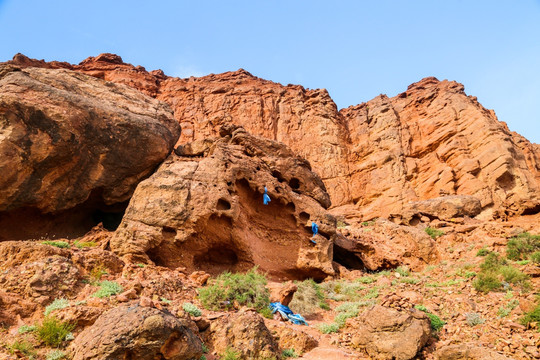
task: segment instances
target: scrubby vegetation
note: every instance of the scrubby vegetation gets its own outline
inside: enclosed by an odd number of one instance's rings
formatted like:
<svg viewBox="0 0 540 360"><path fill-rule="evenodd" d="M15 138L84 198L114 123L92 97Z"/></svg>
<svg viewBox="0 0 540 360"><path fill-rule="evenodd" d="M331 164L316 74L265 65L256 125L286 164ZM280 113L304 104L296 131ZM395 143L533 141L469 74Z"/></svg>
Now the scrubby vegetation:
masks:
<svg viewBox="0 0 540 360"><path fill-rule="evenodd" d="M237 351L230 347L227 347L224 353L220 356L220 360L239 360L240 358L240 352Z"/></svg>
<svg viewBox="0 0 540 360"><path fill-rule="evenodd" d="M185 312L188 313L193 316L198 317L202 315L202 313L200 309L195 305L191 303L187 302L185 303L184 303L182 307Z"/></svg>
<svg viewBox="0 0 540 360"><path fill-rule="evenodd" d="M18 332L19 334L23 334L36 331L36 326L34 325L23 325L18 328Z"/></svg>
<svg viewBox="0 0 540 360"><path fill-rule="evenodd" d="M92 241L87 242L75 241L73 245L78 248L81 249L83 248L94 247L98 244L97 243Z"/></svg>
<svg viewBox="0 0 540 360"><path fill-rule="evenodd" d="M300 282L297 282L298 289L293 298L289 306L293 311L305 315L309 315L315 313L320 309L329 310L329 307L325 300L325 296L321 287L321 286L311 279Z"/></svg>
<svg viewBox="0 0 540 360"><path fill-rule="evenodd" d="M122 286L120 286L117 282L111 281L103 281L99 283L99 285L100 289L93 294L94 297L100 298L104 298L109 297L113 295L121 293L123 290Z"/></svg>
<svg viewBox="0 0 540 360"><path fill-rule="evenodd" d="M283 349L282 354L282 358L298 358L298 353L297 355L295 349Z"/></svg>
<svg viewBox="0 0 540 360"><path fill-rule="evenodd" d="M69 301L66 299L62 298L60 299L56 299L49 305L45 308L44 315L47 316L53 311L69 307Z"/></svg>
<svg viewBox="0 0 540 360"><path fill-rule="evenodd" d="M473 283L473 285L477 291L486 293L492 291L502 290L509 287L510 284L519 286L524 290L530 289L530 285L528 281L529 277L518 269L508 264L508 262L498 254L492 252L487 255L484 261L480 266L481 270L477 275L476 279Z"/></svg>
<svg viewBox="0 0 540 360"><path fill-rule="evenodd" d="M540 333L540 295L537 295L536 303L537 301L537 303L535 308L529 312L525 313L523 317L520 318L520 323L525 326L529 326L530 324L535 323L536 324L536 328Z"/></svg>
<svg viewBox="0 0 540 360"><path fill-rule="evenodd" d="M7 349L10 354L16 354L14 353L19 352L21 353L29 359L34 359L37 355L36 350L35 352L33 344L26 340L17 340L12 343L7 345Z"/></svg>
<svg viewBox="0 0 540 360"><path fill-rule="evenodd" d="M64 359L66 358L66 354L63 351L59 350L51 350L46 356L46 360L57 360Z"/></svg>
<svg viewBox="0 0 540 360"><path fill-rule="evenodd" d="M433 331L439 331L445 324L445 322L440 319L437 315L431 313L425 306L421 305L416 305L415 308L426 313L426 314L430 320L431 324L431 327Z"/></svg>
<svg viewBox="0 0 540 360"><path fill-rule="evenodd" d="M62 241L43 241L40 243L47 245L54 246L60 248L70 248L70 244L68 242Z"/></svg>
<svg viewBox="0 0 540 360"><path fill-rule="evenodd" d="M427 227L426 226L425 231L432 239L435 239L445 234L444 233L444 232L435 228Z"/></svg>
<svg viewBox="0 0 540 360"><path fill-rule="evenodd" d="M472 327L473 326L479 325L484 323L485 321L481 316L479 313L472 312L474 313L469 313L465 314L466 321L468 325Z"/></svg>
<svg viewBox="0 0 540 360"><path fill-rule="evenodd" d="M266 287L267 281L265 276L258 272L255 267L245 274L225 272L214 279L210 280L210 284L203 288L199 289L199 299L204 307L211 310L228 309L233 308L235 303L252 307L261 310L269 306L269 292Z"/></svg>
<svg viewBox="0 0 540 360"><path fill-rule="evenodd" d="M510 239L507 244L507 249L506 253L509 260L526 260L530 259L534 261L532 258L536 258L540 257L540 235L532 235L527 232L523 233Z"/></svg>
<svg viewBox="0 0 540 360"><path fill-rule="evenodd" d="M74 328L74 325L67 322L63 322L52 316L48 316L44 318L41 324L37 326L36 332L37 336L43 343L47 345L56 347L60 345L66 338L71 332Z"/></svg>

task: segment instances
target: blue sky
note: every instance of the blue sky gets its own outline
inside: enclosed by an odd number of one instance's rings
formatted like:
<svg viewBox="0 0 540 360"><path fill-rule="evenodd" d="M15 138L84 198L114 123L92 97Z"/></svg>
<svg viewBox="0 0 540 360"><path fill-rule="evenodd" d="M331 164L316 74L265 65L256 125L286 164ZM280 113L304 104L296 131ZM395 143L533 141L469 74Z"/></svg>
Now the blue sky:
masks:
<svg viewBox="0 0 540 360"><path fill-rule="evenodd" d="M540 142L540 0L499 1L495 0L454 0L442 1L426 0L320 1L316 0L182 1L74 1L0 0L0 61L10 60L17 51L34 58L78 63L87 57L106 52L118 53L126 62L144 66L149 70L161 68L169 75L184 77L192 75L197 76L244 68L257 76L285 84L292 83L311 88L327 88L339 108L367 101L381 93L393 96L405 90L409 84L427 76L453 80L463 83L468 94L476 96L485 107L495 110L500 120L508 123L509 127L536 143Z"/></svg>

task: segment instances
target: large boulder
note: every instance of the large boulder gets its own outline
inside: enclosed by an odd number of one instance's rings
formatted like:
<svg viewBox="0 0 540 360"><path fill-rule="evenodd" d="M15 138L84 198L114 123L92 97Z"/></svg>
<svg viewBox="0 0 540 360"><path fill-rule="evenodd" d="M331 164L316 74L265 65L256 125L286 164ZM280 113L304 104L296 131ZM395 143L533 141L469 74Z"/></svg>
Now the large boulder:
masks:
<svg viewBox="0 0 540 360"><path fill-rule="evenodd" d="M406 265L413 270L420 270L427 264L435 262L440 258L433 239L422 230L415 227L399 225L387 220L377 220L377 221L366 223L370 225L354 224L347 228L347 236L340 235L336 238L334 252L335 260L348 267L371 271L392 268L402 265Z"/></svg>
<svg viewBox="0 0 540 360"><path fill-rule="evenodd" d="M131 262L145 262L152 261L156 264L173 268L183 266L190 271L203 270L211 274L217 274L223 271L242 271L257 265L272 276L280 278L302 278L309 277L321 279L334 272L331 264L333 244L336 235L335 219L325 211L330 205L329 197L321 180L311 169L307 161L296 156L284 145L248 134L243 128L223 128L221 138L183 146L167 159L151 177L140 184L131 200L121 224L110 242L111 249ZM319 225L319 234L314 238L315 244L310 241L312 236L311 225L312 221ZM262 204L265 186L271 199L268 205Z"/></svg>
<svg viewBox="0 0 540 360"><path fill-rule="evenodd" d="M98 318L93 325L85 329L78 335L69 348L70 355L73 360L108 360L127 359L150 360L158 359L179 360L199 359L203 352L201 340L190 330L190 326L183 320L177 318L166 312L152 308L134 306L119 306L107 312Z"/></svg>
<svg viewBox="0 0 540 360"><path fill-rule="evenodd" d="M180 128L167 105L130 88L64 69L22 68L11 65L0 65L0 185L0 240L30 238L36 238L46 234L60 236L77 236L83 234L97 223L95 211L106 211L108 207L128 200L139 182L150 174L169 154L180 133Z"/></svg>
<svg viewBox="0 0 540 360"><path fill-rule="evenodd" d="M246 310L242 310L237 313L229 313L213 321L207 331L206 339L209 347L213 349L216 354L223 354L228 349L232 349L238 353L241 359L265 359L278 358L280 354L278 346L270 331L266 326L262 317L254 311Z"/></svg>
<svg viewBox="0 0 540 360"><path fill-rule="evenodd" d="M419 219L423 216L426 216L431 219L436 219L448 221L460 217L476 217L482 210L481 202L477 197L466 195L453 195L451 196L444 196L426 200L411 202L407 204L402 214L398 214L398 217L402 217L410 223L414 219Z"/></svg>
<svg viewBox="0 0 540 360"><path fill-rule="evenodd" d="M401 311L377 305L363 313L354 323L347 325L354 327L355 332L351 340L352 345L357 348L364 350L372 359L391 360L406 360L413 359L424 346L427 342L431 334L430 321L428 317L422 312L413 310L407 311Z"/></svg>

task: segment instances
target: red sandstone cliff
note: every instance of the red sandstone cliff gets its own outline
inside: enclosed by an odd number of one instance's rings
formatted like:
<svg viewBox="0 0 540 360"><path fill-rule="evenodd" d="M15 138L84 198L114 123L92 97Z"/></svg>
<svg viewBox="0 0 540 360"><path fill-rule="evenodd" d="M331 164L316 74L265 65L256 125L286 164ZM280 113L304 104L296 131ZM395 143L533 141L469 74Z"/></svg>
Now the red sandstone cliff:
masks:
<svg viewBox="0 0 540 360"><path fill-rule="evenodd" d="M120 57L108 53L85 59L78 65L55 62L47 63L16 55L12 63L25 66L65 67L111 81L126 84L169 104L182 128L180 144L216 135L222 124L232 123L243 126L249 132L285 143L298 154L307 158L324 181L332 200L334 214L350 217L374 218L402 212L411 202L449 195L473 195L481 201L483 217L538 212L540 204L540 147L508 129L506 124L498 121L493 111L487 110L473 97L465 95L463 84L427 78L409 86L406 92L392 98L382 95L368 102L339 111L326 90L309 90L297 85L286 86L258 78L243 70L195 78L182 79L167 77L160 70L148 72L142 67L123 63Z"/></svg>

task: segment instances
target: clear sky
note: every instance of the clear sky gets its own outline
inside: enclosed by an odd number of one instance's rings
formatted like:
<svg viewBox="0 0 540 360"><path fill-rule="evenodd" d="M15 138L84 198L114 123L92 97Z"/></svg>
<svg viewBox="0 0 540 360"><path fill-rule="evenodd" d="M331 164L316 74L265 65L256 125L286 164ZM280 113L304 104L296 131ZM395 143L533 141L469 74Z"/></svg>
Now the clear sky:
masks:
<svg viewBox="0 0 540 360"><path fill-rule="evenodd" d="M468 94L476 96L485 107L494 109L500 120L508 123L509 128L540 144L540 0L398 0L346 1L292 0L140 1L106 0L78 1L0 0L0 61L10 60L17 51L33 58L78 63L87 57L106 52L118 53L128 63L145 66L149 70L161 68L169 75L184 77L216 73L243 68L257 76L285 84L300 84L308 88L327 88L339 108L367 101L381 93L393 96L405 90L409 84L427 76L453 80L463 83Z"/></svg>

